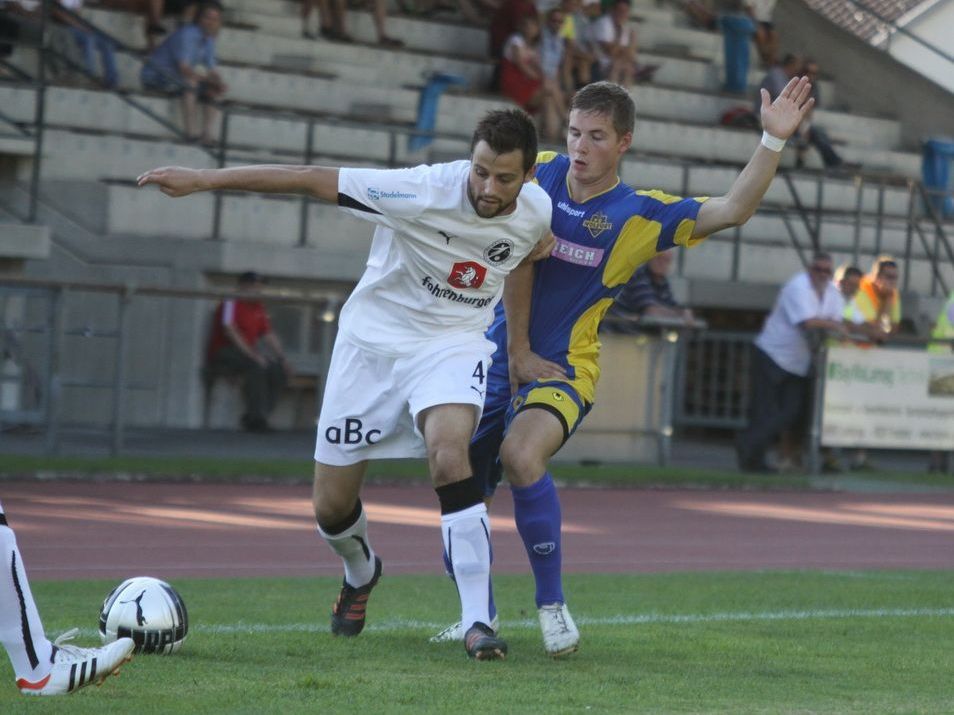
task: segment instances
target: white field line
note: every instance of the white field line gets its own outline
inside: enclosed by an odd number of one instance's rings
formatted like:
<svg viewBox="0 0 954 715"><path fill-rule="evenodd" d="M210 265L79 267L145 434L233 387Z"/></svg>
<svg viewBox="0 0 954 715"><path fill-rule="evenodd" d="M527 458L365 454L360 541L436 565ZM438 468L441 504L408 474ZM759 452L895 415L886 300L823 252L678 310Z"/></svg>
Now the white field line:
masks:
<svg viewBox="0 0 954 715"><path fill-rule="evenodd" d="M954 617L954 608L942 608L936 609L920 608L916 609L834 609L682 614L624 614L601 617L575 616L574 620L581 626L599 626L714 623L729 622L795 621L823 619L889 618L939 618ZM329 626L323 617L321 622L309 623L273 624L240 622L221 624L191 624L189 632L195 634L228 635L233 634L307 633L328 632ZM368 624L365 630L370 632L439 631L447 626L448 622L441 623L408 619L387 619L381 622ZM537 619L522 619L501 621L501 630L528 629L538 629ZM95 629L79 629L82 636L97 635Z"/></svg>

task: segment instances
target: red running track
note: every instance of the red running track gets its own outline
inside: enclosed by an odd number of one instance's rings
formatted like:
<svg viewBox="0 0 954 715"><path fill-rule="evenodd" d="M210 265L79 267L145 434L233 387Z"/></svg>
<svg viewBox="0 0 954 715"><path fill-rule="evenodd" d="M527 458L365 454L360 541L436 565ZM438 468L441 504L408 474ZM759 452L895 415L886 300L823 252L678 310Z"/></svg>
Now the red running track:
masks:
<svg viewBox="0 0 954 715"><path fill-rule="evenodd" d="M653 572L689 570L954 568L954 494L886 494L770 493L563 489L565 569L580 572ZM141 572L167 578L302 575L339 575L340 563L314 533L309 486L2 482L0 497L32 579L124 578ZM442 573L437 500L431 488L369 486L362 497L371 522L370 539L391 573ZM496 572L525 573L527 559L513 525L509 490L502 489L492 510Z"/></svg>

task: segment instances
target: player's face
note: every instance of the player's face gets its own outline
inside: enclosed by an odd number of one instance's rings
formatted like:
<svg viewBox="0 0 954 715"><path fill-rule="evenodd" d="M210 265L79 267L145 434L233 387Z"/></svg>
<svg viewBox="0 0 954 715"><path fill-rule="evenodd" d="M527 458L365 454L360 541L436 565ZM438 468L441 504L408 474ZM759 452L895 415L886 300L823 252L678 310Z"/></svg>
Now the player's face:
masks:
<svg viewBox="0 0 954 715"><path fill-rule="evenodd" d="M603 182L615 181L618 171L618 165L621 158L631 145L632 133L628 132L622 136L618 135L608 114L571 110L569 118L569 125L567 137L567 152L571 161L570 173L573 180L584 185L591 185Z"/></svg>
<svg viewBox="0 0 954 715"><path fill-rule="evenodd" d="M524 183L531 178L532 172L525 173L523 169L523 151L517 150L498 155L485 141L481 140L474 149L468 183L468 197L476 213L482 218L489 218L510 213L514 210L517 198Z"/></svg>

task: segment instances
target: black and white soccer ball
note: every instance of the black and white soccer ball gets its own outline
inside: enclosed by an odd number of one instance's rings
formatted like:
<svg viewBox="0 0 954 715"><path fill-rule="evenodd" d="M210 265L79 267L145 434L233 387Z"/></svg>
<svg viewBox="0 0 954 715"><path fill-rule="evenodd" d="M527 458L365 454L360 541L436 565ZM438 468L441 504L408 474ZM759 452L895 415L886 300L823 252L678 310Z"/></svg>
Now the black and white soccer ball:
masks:
<svg viewBox="0 0 954 715"><path fill-rule="evenodd" d="M180 648L188 633L188 616L184 601L174 588L164 581L151 577L141 576L125 580L110 592L104 601L99 618L99 634L104 643L113 642L118 638L127 637L134 639L136 653L172 654Z"/></svg>

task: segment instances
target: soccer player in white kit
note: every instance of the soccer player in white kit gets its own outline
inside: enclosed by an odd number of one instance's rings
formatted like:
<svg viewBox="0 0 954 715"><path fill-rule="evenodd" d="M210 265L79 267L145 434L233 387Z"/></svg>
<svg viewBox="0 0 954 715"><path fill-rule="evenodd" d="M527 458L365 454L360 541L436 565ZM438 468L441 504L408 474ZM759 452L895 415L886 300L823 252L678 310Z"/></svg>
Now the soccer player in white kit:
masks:
<svg viewBox="0 0 954 715"><path fill-rule="evenodd" d="M65 695L91 684L100 684L131 658L135 645L131 638L121 638L100 648L81 648L64 643L76 633L75 629L63 634L54 643L47 639L29 584L14 532L9 525L1 502L0 505L0 639L14 669L16 684L21 693L28 695Z"/></svg>
<svg viewBox="0 0 954 715"><path fill-rule="evenodd" d="M344 582L330 619L334 634L354 637L364 628L367 597L381 575L381 561L371 548L359 491L369 458L426 457L441 507L444 550L454 569L466 631L465 650L478 660L504 659L508 646L489 626L491 545L482 488L474 479L468 455L469 444L482 410L490 357L496 346L484 337L508 274L517 269L510 281L532 281L532 268L527 259L537 242L548 242L552 203L544 191L530 182L537 151L536 132L528 116L520 110L491 111L478 123L471 142L471 160L396 170L355 169L307 166L264 166L206 170L165 167L142 174L138 185L157 184L164 193L178 198L197 191L219 189L311 194L377 224L366 270L342 311L319 419L315 455L314 504L319 533L344 562Z"/></svg>

